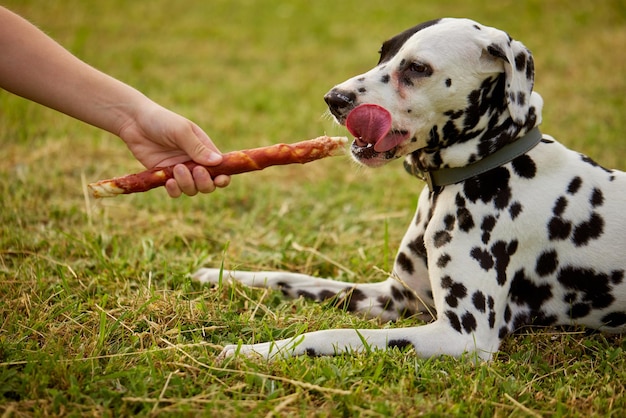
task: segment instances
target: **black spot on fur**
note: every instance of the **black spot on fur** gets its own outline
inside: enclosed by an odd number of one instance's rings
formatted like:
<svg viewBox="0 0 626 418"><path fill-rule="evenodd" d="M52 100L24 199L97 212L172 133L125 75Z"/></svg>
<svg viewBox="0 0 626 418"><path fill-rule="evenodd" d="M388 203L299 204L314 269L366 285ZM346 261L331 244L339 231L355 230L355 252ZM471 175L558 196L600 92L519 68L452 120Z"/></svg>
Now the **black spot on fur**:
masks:
<svg viewBox="0 0 626 418"><path fill-rule="evenodd" d="M445 268L447 264L451 261L451 258L449 254L442 254L439 258L437 262L437 266L440 268Z"/></svg>
<svg viewBox="0 0 626 418"><path fill-rule="evenodd" d="M405 288L402 291L402 293L405 299L409 301L413 301L417 298L415 294L411 289Z"/></svg>
<svg viewBox="0 0 626 418"><path fill-rule="evenodd" d="M487 51L492 55L505 61L508 62L507 56L501 46L500 46L496 44L492 44L487 47Z"/></svg>
<svg viewBox="0 0 626 418"><path fill-rule="evenodd" d="M517 251L518 245L517 239L507 243L503 241L497 241L491 248L491 252L496 260L495 267L497 275L496 277L498 284L503 285L506 283L507 279L506 271L510 262L510 257Z"/></svg>
<svg viewBox="0 0 626 418"><path fill-rule="evenodd" d="M318 295L318 301L324 301L333 298L337 295L336 292L335 292L328 290L322 290Z"/></svg>
<svg viewBox="0 0 626 418"><path fill-rule="evenodd" d="M524 269L517 271L513 278L509 292L511 301L520 306L526 305L533 311L538 311L543 306L545 302L552 298L552 292L550 284L536 285L529 279L525 276Z"/></svg>
<svg viewBox="0 0 626 418"><path fill-rule="evenodd" d="M453 308L458 306L458 299L452 295L450 294L446 296L445 301L448 306L453 307Z"/></svg>
<svg viewBox="0 0 626 418"><path fill-rule="evenodd" d="M454 120L459 118L464 115L464 110L449 110L444 112L444 115L449 117L449 119Z"/></svg>
<svg viewBox="0 0 626 418"><path fill-rule="evenodd" d="M590 201L593 207L597 207L601 206L604 202L604 197L602 192L600 189L594 188Z"/></svg>
<svg viewBox="0 0 626 418"><path fill-rule="evenodd" d="M463 299L466 295L467 297L467 288L461 283L455 283L450 290L452 295L460 299Z"/></svg>
<svg viewBox="0 0 626 418"><path fill-rule="evenodd" d="M422 23L404 31L383 43L380 52L380 59L378 63L379 65L389 60L395 56L406 41L419 31L438 23L439 19L435 20L432 20Z"/></svg>
<svg viewBox="0 0 626 418"><path fill-rule="evenodd" d="M452 215L449 214L444 217L444 220L445 230L450 231L454 228L456 222L456 218Z"/></svg>
<svg viewBox="0 0 626 418"><path fill-rule="evenodd" d="M487 271L489 271L495 267L496 273L496 278L499 285L504 285L507 281L507 270L511 257L517 250L518 246L518 242L514 240L508 243L500 240L494 243L489 250L478 247L474 247L470 252L470 256L479 262L480 267Z"/></svg>
<svg viewBox="0 0 626 418"><path fill-rule="evenodd" d="M542 253L539 257L536 264L535 270L538 275L543 277L555 272L558 266L558 255L556 251L553 250Z"/></svg>
<svg viewBox="0 0 626 418"><path fill-rule="evenodd" d="M535 177L537 169L535 164L533 160L527 155L523 155L516 158L512 161L512 166L515 173L520 177L530 179Z"/></svg>
<svg viewBox="0 0 626 418"><path fill-rule="evenodd" d="M513 324L512 328L515 330L520 328L526 325L547 326L554 325L557 320L556 316L552 315L546 315L546 313L542 311L531 311L527 312L519 313L513 320Z"/></svg>
<svg viewBox="0 0 626 418"><path fill-rule="evenodd" d="M445 82L446 87L450 87L452 84L452 80L449 78L447 78Z"/></svg>
<svg viewBox="0 0 626 418"><path fill-rule="evenodd" d="M466 206L466 202L464 197L459 193L457 193L457 195L455 197L455 203L457 207L462 207L464 208Z"/></svg>
<svg viewBox="0 0 626 418"><path fill-rule="evenodd" d="M508 335L509 331L507 327L506 326L502 326L499 331L498 333L498 337L501 339L505 338Z"/></svg>
<svg viewBox="0 0 626 418"><path fill-rule="evenodd" d="M390 80L390 75L388 74L386 74L382 76L380 80L382 83L387 84Z"/></svg>
<svg viewBox="0 0 626 418"><path fill-rule="evenodd" d="M526 67L527 60L526 59L526 53L524 52L519 52L515 57L515 67L517 71L525 71Z"/></svg>
<svg viewBox="0 0 626 418"><path fill-rule="evenodd" d="M473 295L472 297L472 301L477 310L481 312L486 312L486 299L484 294L480 291L476 291Z"/></svg>
<svg viewBox="0 0 626 418"><path fill-rule="evenodd" d="M513 202L509 208L509 213L512 220L516 219L521 213L523 209L523 207L520 202Z"/></svg>
<svg viewBox="0 0 626 418"><path fill-rule="evenodd" d="M445 312L445 314L449 321L452 328L456 330L457 332L462 333L461 323L457 315L452 311L449 310Z"/></svg>
<svg viewBox="0 0 626 418"><path fill-rule="evenodd" d="M475 226L473 218L471 212L467 208L463 207L459 207L457 210L457 216L459 227L463 232L468 232Z"/></svg>
<svg viewBox="0 0 626 418"><path fill-rule="evenodd" d="M603 233L604 225L604 221L602 217L596 213L592 213L588 220L577 225L574 229L572 238L575 245L578 246L582 246L588 244L590 240L599 238Z"/></svg>
<svg viewBox="0 0 626 418"><path fill-rule="evenodd" d="M394 300L399 302L404 300L404 298L403 294L401 290L394 286L391 286L391 291L392 297Z"/></svg>
<svg viewBox="0 0 626 418"><path fill-rule="evenodd" d="M489 241L491 236L491 232L495 226L497 220L494 216L490 215L489 215L484 217L482 222L481 224L481 228L483 232L482 237L482 242L486 245Z"/></svg>
<svg viewBox="0 0 626 418"><path fill-rule="evenodd" d="M509 185L510 173L505 167L499 167L485 173L467 180L464 183L464 192L466 197L472 202L476 202L479 200L485 203L493 202L494 206L498 209L506 208L509 204L512 192Z"/></svg>
<svg viewBox="0 0 626 418"><path fill-rule="evenodd" d="M569 185L568 184L567 192L572 195L576 194L580 188L582 184L582 180L580 177L576 176L571 181Z"/></svg>
<svg viewBox="0 0 626 418"><path fill-rule="evenodd" d="M464 298L467 294L467 288L463 284L458 282L454 282L449 276L444 276L441 281L441 288L450 290L452 294L459 298Z"/></svg>
<svg viewBox="0 0 626 418"><path fill-rule="evenodd" d="M565 220L561 217L568 205L568 200L563 195L557 199L553 208L554 217L548 222L548 234L550 240L566 240L570 235L573 227L571 222ZM573 181L570 186L577 184ZM577 190L577 185L572 188Z"/></svg>
<svg viewBox="0 0 626 418"><path fill-rule="evenodd" d="M584 311L588 312L591 308L596 309L600 309L608 307L614 300L611 290L611 279L617 272L605 273L601 273L591 269L580 267L575 267L569 266L561 269L557 277L558 281L571 292L566 295L570 303L578 302L572 308L576 307L576 314L581 316L572 316L579 317L586 315ZM581 306L583 305L589 306L589 310Z"/></svg>
<svg viewBox="0 0 626 418"><path fill-rule="evenodd" d="M561 216L565 210L567 206L568 202L566 198L562 196L557 199L553 208L553 212L555 216Z"/></svg>
<svg viewBox="0 0 626 418"><path fill-rule="evenodd" d="M298 290L297 292L297 296L299 297L301 296L307 299L317 300L316 299L316 295L310 292L303 290Z"/></svg>
<svg viewBox="0 0 626 418"><path fill-rule="evenodd" d="M588 315L591 310L591 306L589 304L581 303L576 303L571 306L569 314L571 318L575 319L584 317Z"/></svg>
<svg viewBox="0 0 626 418"><path fill-rule="evenodd" d="M606 325L612 327L620 327L626 325L626 312L613 312L606 315L602 318L602 322Z"/></svg>
<svg viewBox="0 0 626 418"><path fill-rule="evenodd" d="M390 297L382 295L376 299L382 309L386 311L393 311L395 307L395 305L393 301Z"/></svg>
<svg viewBox="0 0 626 418"><path fill-rule="evenodd" d="M358 302L366 299L366 295L360 290L356 288L346 289L346 292L343 294L338 294L337 300L334 302L334 306L340 309L345 310L349 312L356 312L358 309Z"/></svg>
<svg viewBox="0 0 626 418"><path fill-rule="evenodd" d="M394 348L398 348L399 350L403 350L407 348L413 348L413 346L411 342L405 339L396 339L392 340L389 340L387 344L388 348L392 349Z"/></svg>
<svg viewBox="0 0 626 418"><path fill-rule="evenodd" d="M452 237L447 231L439 231L434 234L434 244L436 248L439 248L445 245L451 241Z"/></svg>
<svg viewBox="0 0 626 418"><path fill-rule="evenodd" d="M527 80L531 81L534 80L534 61L532 57L528 51L527 50L528 54L527 56L526 71L526 76Z"/></svg>
<svg viewBox="0 0 626 418"><path fill-rule="evenodd" d="M511 319L512 315L512 312L510 307L507 303L507 305L505 308L504 315L504 319L506 323L509 323Z"/></svg>
<svg viewBox="0 0 626 418"><path fill-rule="evenodd" d="M455 307L458 306L458 300L467 297L467 288L461 283L455 282L448 276L442 277L441 284L442 288L449 290L449 294L445 298L446 303L451 307Z"/></svg>
<svg viewBox="0 0 626 418"><path fill-rule="evenodd" d="M415 270L414 267L413 262L405 253L401 251L397 256L396 259L396 263L405 271L410 274L413 274Z"/></svg>
<svg viewBox="0 0 626 418"><path fill-rule="evenodd" d="M424 238L422 234L414 240L408 244L408 248L410 249L411 253L417 256L423 260L426 261L427 257L427 253L424 242Z"/></svg>
<svg viewBox="0 0 626 418"><path fill-rule="evenodd" d="M581 160L586 163L594 167L599 168L610 174L611 172L612 174L612 170L607 169L601 166L592 159L586 155L580 154Z"/></svg>
<svg viewBox="0 0 626 418"><path fill-rule="evenodd" d="M415 218L415 225L419 225L421 221L422 217L422 211L420 210L417 211ZM423 235L422 237L422 242L423 240Z"/></svg>
<svg viewBox="0 0 626 418"><path fill-rule="evenodd" d="M549 222L548 227L548 234L550 240L564 240L568 238L571 232L572 228L571 222L567 221L557 217L553 217Z"/></svg>
<svg viewBox="0 0 626 418"><path fill-rule="evenodd" d="M474 316L469 312L467 312L462 316L461 321L463 328L467 333L471 333L472 331L476 330L477 326L477 322Z"/></svg>
<svg viewBox="0 0 626 418"><path fill-rule="evenodd" d="M489 252L478 247L473 247L470 254L474 259L478 261L480 266L486 271L488 271L493 268L494 262L493 258Z"/></svg>

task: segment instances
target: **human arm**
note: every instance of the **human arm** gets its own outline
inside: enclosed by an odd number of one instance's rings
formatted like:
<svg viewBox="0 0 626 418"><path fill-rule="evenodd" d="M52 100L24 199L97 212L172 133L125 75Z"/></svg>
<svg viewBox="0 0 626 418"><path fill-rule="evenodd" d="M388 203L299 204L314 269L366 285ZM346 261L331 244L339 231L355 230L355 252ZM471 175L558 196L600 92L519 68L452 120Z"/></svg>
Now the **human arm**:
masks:
<svg viewBox="0 0 626 418"><path fill-rule="evenodd" d="M221 155L209 137L194 123L152 101L139 91L104 73L95 69L74 56L29 22L0 6L0 87L15 94L44 105L114 134L123 139L135 157L148 168L176 164L192 159L202 165L215 165L221 161ZM210 192L216 187L228 186L229 176L219 176L213 180L205 169L197 166L192 173L182 164L175 169L175 177L165 185L170 196L176 197L183 193L191 195L201 192Z"/></svg>

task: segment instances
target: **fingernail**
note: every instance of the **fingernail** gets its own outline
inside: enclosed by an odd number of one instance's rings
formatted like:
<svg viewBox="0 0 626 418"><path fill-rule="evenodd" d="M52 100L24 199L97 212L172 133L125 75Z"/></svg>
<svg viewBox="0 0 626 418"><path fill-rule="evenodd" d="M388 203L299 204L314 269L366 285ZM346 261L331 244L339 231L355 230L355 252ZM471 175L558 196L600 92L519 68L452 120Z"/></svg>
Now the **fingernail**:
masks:
<svg viewBox="0 0 626 418"><path fill-rule="evenodd" d="M211 152L206 159L207 163L212 164L217 164L222 161L222 156L219 154L212 152Z"/></svg>
<svg viewBox="0 0 626 418"><path fill-rule="evenodd" d="M185 175L188 170L185 166L181 164L177 164L174 168L174 174L180 176Z"/></svg>

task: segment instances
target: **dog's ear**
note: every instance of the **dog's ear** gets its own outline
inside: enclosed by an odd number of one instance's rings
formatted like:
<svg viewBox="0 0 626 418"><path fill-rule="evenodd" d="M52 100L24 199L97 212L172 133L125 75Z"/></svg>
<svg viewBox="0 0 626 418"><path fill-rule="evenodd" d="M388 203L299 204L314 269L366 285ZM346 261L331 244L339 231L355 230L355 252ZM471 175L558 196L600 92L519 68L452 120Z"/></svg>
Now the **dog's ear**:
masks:
<svg viewBox="0 0 626 418"><path fill-rule="evenodd" d="M534 63L531 52L520 42L514 40L506 33L495 29L485 41L483 54L503 64L506 79L505 90L507 105L512 118L517 125L525 125L529 110L531 95L534 83Z"/></svg>

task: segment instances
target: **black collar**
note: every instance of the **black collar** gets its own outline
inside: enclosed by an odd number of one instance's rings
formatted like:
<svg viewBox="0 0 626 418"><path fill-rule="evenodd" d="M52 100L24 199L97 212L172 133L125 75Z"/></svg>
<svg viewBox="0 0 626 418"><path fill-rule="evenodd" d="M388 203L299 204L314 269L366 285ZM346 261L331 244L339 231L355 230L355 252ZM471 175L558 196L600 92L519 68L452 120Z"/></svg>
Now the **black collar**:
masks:
<svg viewBox="0 0 626 418"><path fill-rule="evenodd" d="M405 168L409 174L413 175L420 179L426 181L431 191L438 187L458 183L486 172L509 162L517 157L526 153L536 146L543 137L539 129L535 127L520 138L480 160L466 166L450 168L443 168L438 170L426 172L419 170L416 166L414 161L412 165L405 164Z"/></svg>

